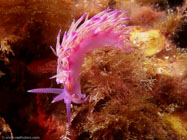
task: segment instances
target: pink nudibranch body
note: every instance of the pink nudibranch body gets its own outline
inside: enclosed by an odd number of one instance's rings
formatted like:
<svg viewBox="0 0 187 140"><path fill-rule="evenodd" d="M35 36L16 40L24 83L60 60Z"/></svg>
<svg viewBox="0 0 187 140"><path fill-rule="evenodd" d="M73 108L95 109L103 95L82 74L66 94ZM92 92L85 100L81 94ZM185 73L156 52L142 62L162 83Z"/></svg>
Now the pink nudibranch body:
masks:
<svg viewBox="0 0 187 140"><path fill-rule="evenodd" d="M70 124L70 114L71 102L78 104L85 102L87 99L86 95L81 93L80 81L79 77L81 66L83 62L85 54L90 51L94 49L108 46L112 46L123 50L126 48L125 51L129 51L129 48L127 47L124 47L126 43L125 41L129 38L130 34L128 29L125 25L125 23L129 18L125 17L125 12L123 13L117 10L111 11L107 9L92 17L92 18L88 19L88 15L87 13L81 16L77 21L73 21L68 32L65 32L61 43L60 42L60 36L61 32L60 30L57 39L56 50L56 54L58 58L57 63L57 74L51 78L56 78L57 84L63 84L64 89L51 88L42 88L29 90L28 92L39 93L54 93L59 94L53 99L52 103L62 100L64 100L66 106L68 121L69 126ZM81 21L83 23L80 25Z"/></svg>

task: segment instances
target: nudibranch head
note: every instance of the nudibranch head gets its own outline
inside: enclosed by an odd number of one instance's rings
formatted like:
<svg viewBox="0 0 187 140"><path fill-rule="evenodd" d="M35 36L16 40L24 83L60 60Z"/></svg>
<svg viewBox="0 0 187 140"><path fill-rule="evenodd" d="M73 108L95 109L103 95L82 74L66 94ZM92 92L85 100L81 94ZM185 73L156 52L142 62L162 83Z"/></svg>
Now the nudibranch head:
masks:
<svg viewBox="0 0 187 140"><path fill-rule="evenodd" d="M56 89L50 88L29 90L29 92L38 93L54 93L58 94L52 102L56 102L62 100L66 103L67 114L69 126L70 124L70 114L71 102L79 104L85 102L87 99L86 95L82 94L81 92L79 76L81 66L83 62L84 56L87 52L97 48L105 47L110 46L122 49L123 50L129 51L129 47L126 47L126 42L130 35L128 27L125 26L126 21L130 18L125 17L126 12L122 12L118 10L110 11L110 9L106 9L89 19L88 13L83 14L77 21L73 20L73 21L68 31L69 32L65 32L61 43L60 44L60 39L61 29L59 32L57 37L56 50L56 54L58 58L57 63L57 74L51 78L56 78L57 84L63 84L64 89Z"/></svg>

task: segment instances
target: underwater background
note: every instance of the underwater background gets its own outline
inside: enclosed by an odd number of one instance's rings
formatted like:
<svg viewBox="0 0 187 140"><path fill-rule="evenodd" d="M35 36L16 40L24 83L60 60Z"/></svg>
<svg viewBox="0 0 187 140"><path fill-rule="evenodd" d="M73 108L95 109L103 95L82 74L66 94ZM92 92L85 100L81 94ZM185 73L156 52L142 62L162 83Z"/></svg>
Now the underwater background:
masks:
<svg viewBox="0 0 187 140"><path fill-rule="evenodd" d="M66 139L77 140L187 140L187 37L186 0L0 0L0 140L11 139L30 139L53 140L63 139L67 132L66 125L67 121L66 112L66 105L62 102L51 104L54 95L36 94L27 93L28 89L49 87L52 88L63 88L63 85L57 85L55 79L48 79L56 74L57 58L51 50L50 46L55 47L57 34L60 28L64 32L68 30L73 19L77 19L86 12L89 12L89 18L109 7L113 10L117 9L123 12L127 11L127 17L132 18L126 22L126 26L131 26L130 31L129 44L134 50L130 52L125 52L115 49L111 46L106 48L96 49L86 54L80 73L81 89L88 97L88 101L81 105L72 104L71 109L71 134Z"/></svg>

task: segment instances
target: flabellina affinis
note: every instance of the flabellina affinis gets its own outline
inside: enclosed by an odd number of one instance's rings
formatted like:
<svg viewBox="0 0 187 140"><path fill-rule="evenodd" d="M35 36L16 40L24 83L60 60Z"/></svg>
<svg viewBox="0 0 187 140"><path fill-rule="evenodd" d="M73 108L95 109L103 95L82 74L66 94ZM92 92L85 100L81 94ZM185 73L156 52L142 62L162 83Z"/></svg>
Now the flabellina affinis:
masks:
<svg viewBox="0 0 187 140"><path fill-rule="evenodd" d="M79 77L81 66L83 62L85 54L93 49L110 46L120 49L124 51L129 51L129 47L124 47L126 46L126 42L130 36L130 32L128 28L125 24L129 18L125 16L126 12L122 12L118 10L111 11L109 8L103 11L90 18L89 17L88 13L83 14L77 21L73 20L73 21L68 31L64 33L63 38L61 44L60 41L61 29L59 32L57 38L56 48L56 52L54 51L57 57L58 57L57 62L57 74L51 78L56 78L57 84L63 84L64 89L50 88L43 88L28 90L28 92L37 93L54 93L58 95L53 99L52 103L57 102L63 100L66 105L67 115L69 127L71 123L70 115L71 109L71 103L80 104L86 102L87 98L86 95L81 93L80 81Z"/></svg>

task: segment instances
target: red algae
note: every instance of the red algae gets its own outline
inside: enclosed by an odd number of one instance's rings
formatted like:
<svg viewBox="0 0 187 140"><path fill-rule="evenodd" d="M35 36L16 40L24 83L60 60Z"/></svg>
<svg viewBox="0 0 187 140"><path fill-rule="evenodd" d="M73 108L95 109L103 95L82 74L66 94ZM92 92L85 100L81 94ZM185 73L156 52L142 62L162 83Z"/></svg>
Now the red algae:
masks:
<svg viewBox="0 0 187 140"><path fill-rule="evenodd" d="M73 5L74 7L74 8L72 12L75 17L79 17L77 16L84 14L85 12L89 12L90 16L92 16L98 13L107 8L109 0L77 0L79 1L74 1Z"/></svg>
<svg viewBox="0 0 187 140"><path fill-rule="evenodd" d="M160 23L166 16L166 15L165 11L160 11L152 6L150 5L143 5L143 6L138 3L134 2L126 1L119 1L121 2L117 3L115 7L121 9L121 10L125 10L129 13L128 14L132 19L130 20L130 24L134 25L138 25L143 27L145 28L149 28L153 27L156 23Z"/></svg>
<svg viewBox="0 0 187 140"><path fill-rule="evenodd" d="M9 125L8 125L4 119L5 118L0 117L0 135L1 139L5 139L10 138L8 139L13 140L13 134L11 129Z"/></svg>
<svg viewBox="0 0 187 140"><path fill-rule="evenodd" d="M162 20L164 16L165 18L165 13L163 12L159 12L152 9L154 8L148 7L144 7L146 6L142 7L138 9L134 9L132 13L131 12L132 21L131 19L131 24L136 25L144 26L144 27L148 26L148 27L152 26L156 23L160 21L161 21L161 18Z"/></svg>
<svg viewBox="0 0 187 140"><path fill-rule="evenodd" d="M48 58L46 59L38 60L34 61L29 64L28 68L31 72L39 74L46 73L52 73L56 71L56 68L57 64L56 60L53 60L53 58Z"/></svg>

